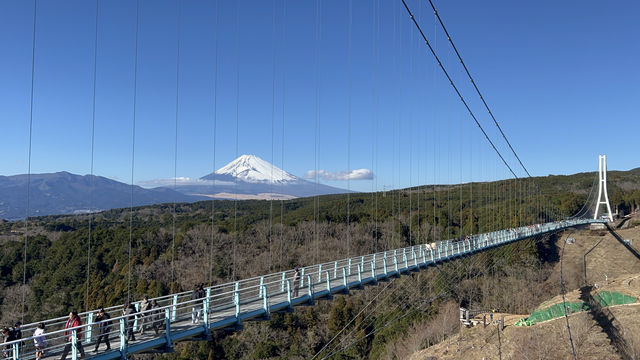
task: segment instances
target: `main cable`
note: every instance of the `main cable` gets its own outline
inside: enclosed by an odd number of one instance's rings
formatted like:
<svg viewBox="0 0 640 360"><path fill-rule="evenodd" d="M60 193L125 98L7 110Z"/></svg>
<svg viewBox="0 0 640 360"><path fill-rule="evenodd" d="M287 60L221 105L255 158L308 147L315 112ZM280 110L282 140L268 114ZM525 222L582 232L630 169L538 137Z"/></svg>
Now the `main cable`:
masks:
<svg viewBox="0 0 640 360"><path fill-rule="evenodd" d="M493 114L470 73L458 50L453 41L441 18L432 1L433 0L428 0L433 10L435 15L447 37L447 38L470 80L479 96L492 119L494 123L499 130L502 136L508 145L514 155L528 176L528 177L532 177L529 172L512 146Z"/></svg>
<svg viewBox="0 0 640 360"><path fill-rule="evenodd" d="M407 12L429 49L432 54L454 90L469 113L472 118L494 150L515 178L519 178L492 141L480 123L464 98L460 92L442 63L414 16L407 4L405 0L401 0Z"/></svg>

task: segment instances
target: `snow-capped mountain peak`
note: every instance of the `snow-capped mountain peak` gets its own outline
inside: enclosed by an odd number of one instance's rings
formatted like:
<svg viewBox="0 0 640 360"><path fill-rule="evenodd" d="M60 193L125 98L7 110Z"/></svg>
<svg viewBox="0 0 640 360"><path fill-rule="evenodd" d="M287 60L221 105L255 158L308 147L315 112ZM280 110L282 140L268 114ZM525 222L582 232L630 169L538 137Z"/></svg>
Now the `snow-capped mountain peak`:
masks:
<svg viewBox="0 0 640 360"><path fill-rule="evenodd" d="M242 155L216 171L214 175L232 176L246 182L255 183L281 183L297 182L299 179L295 176L262 159L255 155Z"/></svg>

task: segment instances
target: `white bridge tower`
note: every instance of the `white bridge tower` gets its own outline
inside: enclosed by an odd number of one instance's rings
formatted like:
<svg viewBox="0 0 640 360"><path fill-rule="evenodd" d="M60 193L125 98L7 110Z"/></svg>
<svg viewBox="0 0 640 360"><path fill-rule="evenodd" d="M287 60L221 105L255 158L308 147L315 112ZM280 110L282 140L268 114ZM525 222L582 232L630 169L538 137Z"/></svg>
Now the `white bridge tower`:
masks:
<svg viewBox="0 0 640 360"><path fill-rule="evenodd" d="M613 222L613 218L609 201L607 189L607 170L606 155L599 155L599 187L597 200L596 204L596 208L594 214L594 219L598 219L598 213L601 205L606 205L606 209L608 212L608 217L609 221Z"/></svg>

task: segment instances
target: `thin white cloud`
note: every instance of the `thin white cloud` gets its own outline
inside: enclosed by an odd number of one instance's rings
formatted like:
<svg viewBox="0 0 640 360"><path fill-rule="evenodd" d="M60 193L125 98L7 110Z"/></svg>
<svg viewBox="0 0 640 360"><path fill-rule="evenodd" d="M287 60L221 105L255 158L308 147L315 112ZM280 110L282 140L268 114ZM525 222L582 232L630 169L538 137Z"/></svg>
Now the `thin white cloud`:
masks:
<svg viewBox="0 0 640 360"><path fill-rule="evenodd" d="M362 168L364 169L354 169L349 172L345 171L335 172L330 172L323 170L318 170L317 175L320 179L329 181L348 180L370 180L374 178L374 174L371 170ZM312 170L308 170L304 177L307 179L316 179L316 171Z"/></svg>
<svg viewBox="0 0 640 360"><path fill-rule="evenodd" d="M192 185L208 186L217 185L233 185L233 182L223 181L216 180L214 184L214 180L205 180L196 178L182 177L176 177L178 178L157 179L140 181L138 185L145 188L166 187L173 187L175 179L175 185L179 186Z"/></svg>

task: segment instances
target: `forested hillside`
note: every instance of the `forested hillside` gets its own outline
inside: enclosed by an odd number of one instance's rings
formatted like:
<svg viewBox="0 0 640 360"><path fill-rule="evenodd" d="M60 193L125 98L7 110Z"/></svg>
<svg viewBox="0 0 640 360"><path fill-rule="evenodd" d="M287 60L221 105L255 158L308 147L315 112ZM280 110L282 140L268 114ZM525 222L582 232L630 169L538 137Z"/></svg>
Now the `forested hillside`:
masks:
<svg viewBox="0 0 640 360"><path fill-rule="evenodd" d="M24 249L26 239L26 321L67 314L70 308L85 309L122 303L126 299L128 279L131 275L131 293L135 299L191 289L197 283L214 284L309 264L370 252L560 218L583 211L597 174L584 174L445 186L426 186L387 192L324 196L280 201L211 201L188 204L170 204L113 210L94 214L30 218L28 222L0 222L0 291L2 324L8 324L21 316ZM443 304L450 300L490 305L490 294L461 291L465 281L487 288L501 288L504 293L515 283L533 284L544 279L545 244L531 240L483 254L434 270L414 275L415 279L403 279L332 302L274 317L270 322L247 325L244 331L233 335L217 334L215 341L190 344L169 358L223 358L308 357L323 347L379 291L389 291L394 295L384 298L390 303L421 304L420 309L385 327L349 349L353 357L378 358L383 356L400 333L418 322L445 316ZM640 169L625 172L609 172L609 193L612 204L624 213L640 206ZM402 309L380 306L377 314L353 322L341 336L362 336L385 324ZM534 299L519 299L515 295L511 300L513 313L535 305Z"/></svg>

